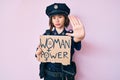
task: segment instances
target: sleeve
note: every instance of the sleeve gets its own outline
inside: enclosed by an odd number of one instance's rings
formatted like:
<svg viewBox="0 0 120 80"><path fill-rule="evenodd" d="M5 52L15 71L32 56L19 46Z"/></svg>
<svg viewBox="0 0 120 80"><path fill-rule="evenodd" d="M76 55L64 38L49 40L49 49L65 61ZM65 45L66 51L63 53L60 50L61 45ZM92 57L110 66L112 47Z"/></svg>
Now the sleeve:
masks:
<svg viewBox="0 0 120 80"><path fill-rule="evenodd" d="M46 32L42 35L47 35Z"/></svg>
<svg viewBox="0 0 120 80"><path fill-rule="evenodd" d="M77 42L74 42L74 47L76 50L80 50L81 48L81 41Z"/></svg>

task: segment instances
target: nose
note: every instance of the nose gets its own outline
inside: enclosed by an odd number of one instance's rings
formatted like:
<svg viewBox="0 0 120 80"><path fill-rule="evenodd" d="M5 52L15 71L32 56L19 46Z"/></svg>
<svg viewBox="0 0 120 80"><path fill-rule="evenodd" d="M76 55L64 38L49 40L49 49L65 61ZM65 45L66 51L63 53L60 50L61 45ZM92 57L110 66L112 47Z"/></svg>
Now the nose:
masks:
<svg viewBox="0 0 120 80"><path fill-rule="evenodd" d="M59 20L60 19L56 18L56 22L59 22Z"/></svg>

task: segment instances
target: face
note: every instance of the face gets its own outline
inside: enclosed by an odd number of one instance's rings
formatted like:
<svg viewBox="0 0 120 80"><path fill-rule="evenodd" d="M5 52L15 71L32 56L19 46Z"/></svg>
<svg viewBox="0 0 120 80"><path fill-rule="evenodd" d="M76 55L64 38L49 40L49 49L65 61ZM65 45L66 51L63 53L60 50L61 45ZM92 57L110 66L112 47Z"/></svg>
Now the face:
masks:
<svg viewBox="0 0 120 80"><path fill-rule="evenodd" d="M52 21L53 25L57 28L63 28L64 27L65 17L62 15L55 15L53 16L52 17Z"/></svg>

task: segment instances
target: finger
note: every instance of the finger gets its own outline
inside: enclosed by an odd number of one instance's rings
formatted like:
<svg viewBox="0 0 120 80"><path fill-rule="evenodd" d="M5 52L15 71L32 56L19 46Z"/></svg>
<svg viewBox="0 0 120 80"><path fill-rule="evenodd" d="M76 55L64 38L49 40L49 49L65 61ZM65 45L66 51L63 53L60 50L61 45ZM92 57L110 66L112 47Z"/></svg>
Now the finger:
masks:
<svg viewBox="0 0 120 80"><path fill-rule="evenodd" d="M39 48L36 52L37 55L40 55L42 51L43 50Z"/></svg>
<svg viewBox="0 0 120 80"><path fill-rule="evenodd" d="M70 22L70 24L72 25L73 31L75 27L74 19L73 21L73 16L69 16Z"/></svg>
<svg viewBox="0 0 120 80"><path fill-rule="evenodd" d="M79 25L79 22L77 17L73 16L73 20L75 25Z"/></svg>
<svg viewBox="0 0 120 80"><path fill-rule="evenodd" d="M73 21L72 16L69 16L69 19L72 26L74 26L74 22Z"/></svg>
<svg viewBox="0 0 120 80"><path fill-rule="evenodd" d="M78 17L74 17L75 20L76 18L76 23L81 24L82 24L82 23Z"/></svg>
<svg viewBox="0 0 120 80"><path fill-rule="evenodd" d="M37 48L40 48L40 44L39 44Z"/></svg>
<svg viewBox="0 0 120 80"><path fill-rule="evenodd" d="M67 36L74 36L73 33L66 33Z"/></svg>
<svg viewBox="0 0 120 80"><path fill-rule="evenodd" d="M37 58L38 61L40 61L40 55L38 55Z"/></svg>
<svg viewBox="0 0 120 80"><path fill-rule="evenodd" d="M75 22L74 16L71 16L70 18L72 24L73 22L73 26L74 25L76 21Z"/></svg>
<svg viewBox="0 0 120 80"><path fill-rule="evenodd" d="M74 16L70 16L69 18L71 23L74 28L75 26L76 25L80 25L79 22L79 20Z"/></svg>

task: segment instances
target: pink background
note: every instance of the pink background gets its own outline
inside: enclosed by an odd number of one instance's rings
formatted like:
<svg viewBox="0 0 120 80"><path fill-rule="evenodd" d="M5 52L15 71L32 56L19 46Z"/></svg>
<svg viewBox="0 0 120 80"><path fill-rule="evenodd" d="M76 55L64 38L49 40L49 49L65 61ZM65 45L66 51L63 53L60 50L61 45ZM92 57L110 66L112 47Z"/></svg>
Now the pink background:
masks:
<svg viewBox="0 0 120 80"><path fill-rule="evenodd" d="M120 80L120 35L119 37L120 31L120 0L0 0L0 80L40 80L38 75L39 63L35 58L34 55L37 46L39 42L39 35L43 34L44 31L49 28L48 25L48 18L45 13L45 10L46 6L55 2L63 2L67 4L71 9L71 15L74 15L80 18L83 23L85 27L86 35L85 39L82 42L82 47L81 51L77 51L75 55L74 56L74 61L76 62L77 66L77 71L76 80Z"/></svg>

